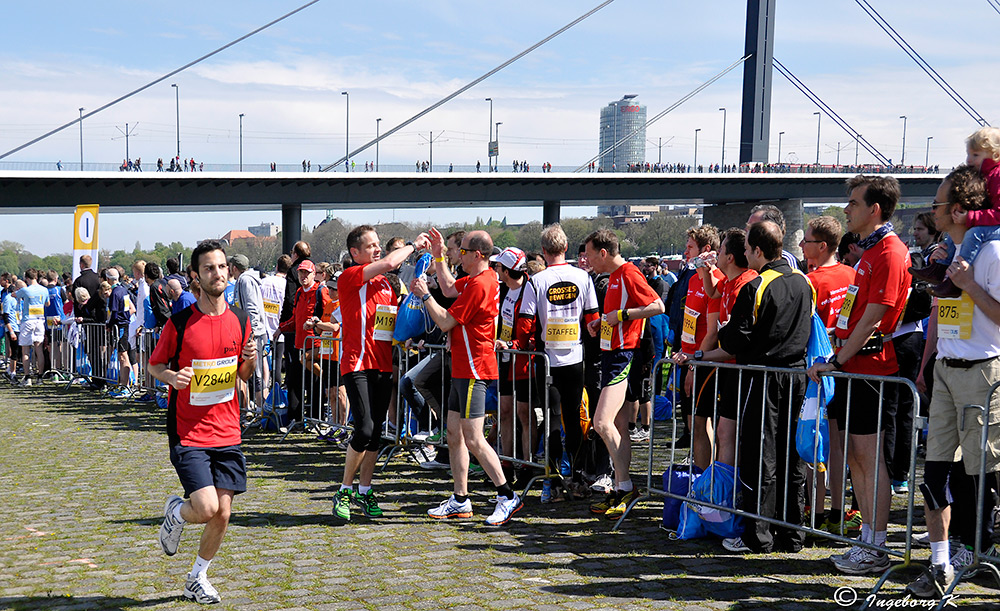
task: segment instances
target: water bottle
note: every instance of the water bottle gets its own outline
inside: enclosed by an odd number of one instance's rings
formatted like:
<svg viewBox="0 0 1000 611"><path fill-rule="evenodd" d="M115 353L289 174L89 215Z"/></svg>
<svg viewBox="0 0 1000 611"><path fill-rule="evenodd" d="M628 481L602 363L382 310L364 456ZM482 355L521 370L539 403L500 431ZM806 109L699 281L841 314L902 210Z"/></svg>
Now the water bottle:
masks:
<svg viewBox="0 0 1000 611"><path fill-rule="evenodd" d="M541 503L546 504L551 502L552 496L552 484L550 479L547 478L543 480L541 494Z"/></svg>

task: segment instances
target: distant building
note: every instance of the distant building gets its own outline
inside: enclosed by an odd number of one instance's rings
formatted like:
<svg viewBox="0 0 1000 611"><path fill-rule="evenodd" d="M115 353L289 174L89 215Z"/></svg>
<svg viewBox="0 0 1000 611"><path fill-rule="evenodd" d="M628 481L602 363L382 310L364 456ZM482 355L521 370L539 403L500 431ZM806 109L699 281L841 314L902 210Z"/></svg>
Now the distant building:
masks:
<svg viewBox="0 0 1000 611"><path fill-rule="evenodd" d="M279 229L277 225L273 223L268 222L255 226L251 226L247 228L250 233L260 238L275 237L277 236Z"/></svg>
<svg viewBox="0 0 1000 611"><path fill-rule="evenodd" d="M690 217L693 226L701 223L701 205L697 204L630 204L625 202L610 204L598 205L598 215L610 218L616 228L632 223L646 223L654 214L663 213L671 216Z"/></svg>
<svg viewBox="0 0 1000 611"><path fill-rule="evenodd" d="M240 230L236 229L228 232L220 238L220 241L224 243L224 245L232 246L236 241L245 239L258 240L258 236L246 230Z"/></svg>
<svg viewBox="0 0 1000 611"><path fill-rule="evenodd" d="M599 152L601 156L598 163L599 170L604 172L617 171L627 171L630 164L645 164L646 133L645 128L647 111L645 106L638 103L635 94L629 94L618 100L610 103L600 111L600 143ZM632 133L638 131L633 136L614 148L614 144Z"/></svg>

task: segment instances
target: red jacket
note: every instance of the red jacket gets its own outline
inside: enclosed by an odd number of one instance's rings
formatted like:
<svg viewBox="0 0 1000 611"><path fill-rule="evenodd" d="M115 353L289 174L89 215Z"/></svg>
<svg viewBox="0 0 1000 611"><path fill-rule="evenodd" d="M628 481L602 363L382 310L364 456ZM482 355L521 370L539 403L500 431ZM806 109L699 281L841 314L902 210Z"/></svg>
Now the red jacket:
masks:
<svg viewBox="0 0 1000 611"><path fill-rule="evenodd" d="M328 299L325 286L316 281L310 289L299 288L293 299L293 316L280 324L278 330L282 333L294 333L295 338L294 347L299 350L304 346L305 338L314 335L313 329L304 330L304 323L313 315L318 294L322 293L322 299Z"/></svg>

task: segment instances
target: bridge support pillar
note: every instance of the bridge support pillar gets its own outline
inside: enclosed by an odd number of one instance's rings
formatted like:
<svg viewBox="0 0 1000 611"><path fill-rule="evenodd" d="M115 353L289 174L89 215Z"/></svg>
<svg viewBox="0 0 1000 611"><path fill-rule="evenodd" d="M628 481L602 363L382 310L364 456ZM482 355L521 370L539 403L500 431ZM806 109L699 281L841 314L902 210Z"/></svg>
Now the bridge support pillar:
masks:
<svg viewBox="0 0 1000 611"><path fill-rule="evenodd" d="M561 202L558 200L547 200L543 202L543 218L542 223L544 227L560 221L560 206Z"/></svg>
<svg viewBox="0 0 1000 611"><path fill-rule="evenodd" d="M282 253L287 254L291 253L294 246L301 238L301 204L297 203L282 203Z"/></svg>
<svg viewBox="0 0 1000 611"><path fill-rule="evenodd" d="M705 207L703 213L703 222L717 227L720 232L733 227L744 228L754 206L760 204L770 204L779 208L784 216L786 228L784 240L784 248L801 260L802 254L799 243L803 238L804 232L803 209L802 200L796 199L776 200L764 202L744 202L715 204Z"/></svg>

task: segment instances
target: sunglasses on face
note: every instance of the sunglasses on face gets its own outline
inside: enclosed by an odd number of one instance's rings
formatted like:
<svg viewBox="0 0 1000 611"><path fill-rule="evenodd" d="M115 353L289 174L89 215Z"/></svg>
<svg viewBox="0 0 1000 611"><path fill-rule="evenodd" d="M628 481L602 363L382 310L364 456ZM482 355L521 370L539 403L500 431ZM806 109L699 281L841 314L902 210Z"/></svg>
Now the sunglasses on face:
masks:
<svg viewBox="0 0 1000 611"><path fill-rule="evenodd" d="M459 250L460 254L464 256L465 255L471 253L479 253L479 251L477 250L463 248L459 248Z"/></svg>

